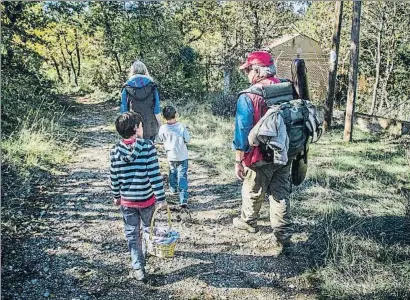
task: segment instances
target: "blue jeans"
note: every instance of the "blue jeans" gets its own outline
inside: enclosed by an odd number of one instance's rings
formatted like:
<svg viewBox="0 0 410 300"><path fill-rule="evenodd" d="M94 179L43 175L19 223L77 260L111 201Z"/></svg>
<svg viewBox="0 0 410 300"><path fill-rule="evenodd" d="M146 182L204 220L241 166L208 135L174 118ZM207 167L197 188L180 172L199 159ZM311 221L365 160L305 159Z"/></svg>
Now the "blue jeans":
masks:
<svg viewBox="0 0 410 300"><path fill-rule="evenodd" d="M128 247L130 251L132 260L131 267L134 269L140 269L145 267L145 254L143 250L142 243L142 234L140 228L145 228L150 226L151 219L155 208L155 204L146 208L133 208L122 206L120 208L122 215L123 215L125 235L128 243Z"/></svg>
<svg viewBox="0 0 410 300"><path fill-rule="evenodd" d="M188 204L188 181L187 176L188 164L188 160L183 161L169 161L170 172L169 173L169 178L170 192L173 193L179 191L180 204Z"/></svg>

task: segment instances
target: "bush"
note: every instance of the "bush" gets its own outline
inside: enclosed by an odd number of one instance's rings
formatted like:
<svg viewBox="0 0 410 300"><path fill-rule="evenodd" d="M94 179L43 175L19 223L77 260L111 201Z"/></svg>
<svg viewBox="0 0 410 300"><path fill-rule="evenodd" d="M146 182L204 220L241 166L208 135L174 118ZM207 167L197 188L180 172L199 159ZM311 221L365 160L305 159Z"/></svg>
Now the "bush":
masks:
<svg viewBox="0 0 410 300"><path fill-rule="evenodd" d="M2 130L2 144L1 148L3 153L2 164L11 165L22 171L35 167L46 168L52 165L59 164L68 159L71 146L70 142L63 147L58 146L61 140L65 141L69 140L66 133L59 125L59 121L67 105L58 99L57 95L52 92L53 84L39 75L35 75L27 71L19 71L15 70L8 72L2 72Z"/></svg>
<svg viewBox="0 0 410 300"><path fill-rule="evenodd" d="M237 96L235 95L229 95L225 96L221 94L219 94L211 100L211 110L213 115L227 117L231 117L235 116L236 112L236 108Z"/></svg>
<svg viewBox="0 0 410 300"><path fill-rule="evenodd" d="M52 119L57 117L64 108L63 102L58 102L58 98L52 91L53 83L37 75L37 76L28 72L6 72L2 71L2 78L1 86L2 94L2 109L1 114L2 130L3 136L7 136L23 123L41 119Z"/></svg>

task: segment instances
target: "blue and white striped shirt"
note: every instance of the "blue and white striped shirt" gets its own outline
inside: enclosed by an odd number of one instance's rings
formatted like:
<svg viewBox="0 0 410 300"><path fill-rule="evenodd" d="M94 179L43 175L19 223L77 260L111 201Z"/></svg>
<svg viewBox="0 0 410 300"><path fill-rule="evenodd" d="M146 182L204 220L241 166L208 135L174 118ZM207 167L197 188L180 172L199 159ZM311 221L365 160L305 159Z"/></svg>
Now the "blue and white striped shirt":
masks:
<svg viewBox="0 0 410 300"><path fill-rule="evenodd" d="M115 199L122 199L142 203L148 200L155 194L156 201L160 202L165 200L165 194L163 184L163 179L161 175L157 155L156 148L150 140L142 139L137 139L133 144L126 144L122 141L116 144L112 149L110 154L111 168L110 167L111 188Z"/></svg>

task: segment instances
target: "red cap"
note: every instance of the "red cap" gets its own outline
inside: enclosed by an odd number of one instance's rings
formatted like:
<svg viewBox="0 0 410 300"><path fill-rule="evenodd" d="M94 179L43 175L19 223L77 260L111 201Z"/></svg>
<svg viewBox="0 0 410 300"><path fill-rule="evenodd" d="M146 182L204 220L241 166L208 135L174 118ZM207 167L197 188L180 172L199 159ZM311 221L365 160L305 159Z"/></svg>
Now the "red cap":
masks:
<svg viewBox="0 0 410 300"><path fill-rule="evenodd" d="M274 64L274 61L272 57L269 52L263 51L256 51L249 54L248 54L246 62L241 66L240 65L239 69L245 69L252 65L266 66L270 66Z"/></svg>

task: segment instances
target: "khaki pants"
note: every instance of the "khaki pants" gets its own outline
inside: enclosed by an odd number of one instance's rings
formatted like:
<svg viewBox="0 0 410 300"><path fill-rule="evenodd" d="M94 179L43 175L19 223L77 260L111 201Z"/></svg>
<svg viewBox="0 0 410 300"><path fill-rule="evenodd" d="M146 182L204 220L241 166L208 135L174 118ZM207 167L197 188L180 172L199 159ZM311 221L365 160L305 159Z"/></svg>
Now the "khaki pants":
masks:
<svg viewBox="0 0 410 300"><path fill-rule="evenodd" d="M242 188L242 207L241 218L251 226L256 226L258 216L266 194L268 194L270 205L270 217L271 225L274 230L275 236L279 238L285 238L285 233L289 224L289 196L291 192L290 164L285 166L277 166L270 164L249 169L251 168L245 168L245 177Z"/></svg>

